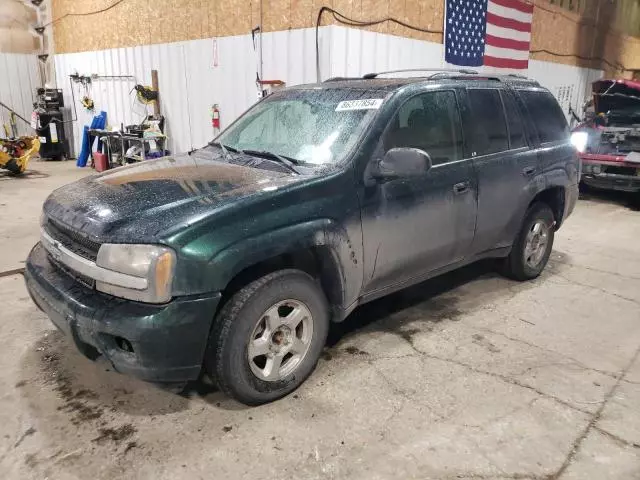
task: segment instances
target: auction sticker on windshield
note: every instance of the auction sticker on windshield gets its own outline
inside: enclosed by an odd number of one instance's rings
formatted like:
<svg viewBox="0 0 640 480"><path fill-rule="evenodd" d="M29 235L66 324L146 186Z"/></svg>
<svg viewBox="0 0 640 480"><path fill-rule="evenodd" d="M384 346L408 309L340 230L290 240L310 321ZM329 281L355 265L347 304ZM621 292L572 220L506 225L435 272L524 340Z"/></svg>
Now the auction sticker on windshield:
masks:
<svg viewBox="0 0 640 480"><path fill-rule="evenodd" d="M370 109L379 109L382 103L383 103L383 99L360 99L358 100L353 100L341 101L336 107L335 111L365 110Z"/></svg>

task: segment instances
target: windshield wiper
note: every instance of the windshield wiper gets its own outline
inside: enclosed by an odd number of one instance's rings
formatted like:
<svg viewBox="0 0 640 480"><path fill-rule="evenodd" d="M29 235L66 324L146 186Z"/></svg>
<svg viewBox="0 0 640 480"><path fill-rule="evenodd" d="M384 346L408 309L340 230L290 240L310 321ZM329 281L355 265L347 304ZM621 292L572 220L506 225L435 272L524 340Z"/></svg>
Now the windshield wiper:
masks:
<svg viewBox="0 0 640 480"><path fill-rule="evenodd" d="M290 157L283 156L272 152L267 151L246 149L239 151L244 154L267 158L271 160L274 160L287 167L291 171L297 174L300 174L296 167L300 162L297 160Z"/></svg>
<svg viewBox="0 0 640 480"><path fill-rule="evenodd" d="M293 173L300 174L296 167L300 162L297 160L290 157L283 156L272 152L260 150L252 150L250 149L246 150L224 145L222 142L212 141L207 145L218 147L222 150L225 160L229 161L234 159L228 152L238 153L260 157L266 158L270 160L275 161L285 166Z"/></svg>
<svg viewBox="0 0 640 480"><path fill-rule="evenodd" d="M209 147L210 146L215 146L221 148L224 157L227 162L234 159L230 156L229 151L236 153L238 152L238 149L231 147L225 145L220 142L214 141L208 142Z"/></svg>

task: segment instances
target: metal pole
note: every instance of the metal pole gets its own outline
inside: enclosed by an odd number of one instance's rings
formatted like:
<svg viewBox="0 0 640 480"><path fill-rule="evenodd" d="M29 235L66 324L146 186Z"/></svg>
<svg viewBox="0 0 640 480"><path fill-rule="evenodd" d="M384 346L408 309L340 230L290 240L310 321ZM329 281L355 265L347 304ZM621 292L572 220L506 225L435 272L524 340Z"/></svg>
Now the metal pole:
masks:
<svg viewBox="0 0 640 480"><path fill-rule="evenodd" d="M260 43L259 52L260 74L260 80L264 80L263 71L263 29L264 31L263 24L263 0L260 0L259 8L260 22Z"/></svg>
<svg viewBox="0 0 640 480"><path fill-rule="evenodd" d="M0 101L0 106L5 108L6 109L11 113L9 114L14 114L15 116L23 121L28 125L30 125L30 121L23 117L7 105L1 102Z"/></svg>

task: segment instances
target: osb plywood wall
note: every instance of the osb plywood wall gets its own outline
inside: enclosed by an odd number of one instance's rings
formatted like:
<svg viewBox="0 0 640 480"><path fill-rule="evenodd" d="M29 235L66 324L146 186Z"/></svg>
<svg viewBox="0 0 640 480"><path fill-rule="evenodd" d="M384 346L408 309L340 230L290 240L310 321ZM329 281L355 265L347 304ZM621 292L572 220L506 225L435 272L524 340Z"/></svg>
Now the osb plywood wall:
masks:
<svg viewBox="0 0 640 480"><path fill-rule="evenodd" d="M595 3L587 3L593 8L585 9L579 14L573 13L552 5L544 4L544 9L537 7L534 11L531 51L547 50L559 54L572 54L576 56L559 57L545 52L533 53L532 58L538 60L569 64L602 69L609 75L620 75L631 76L631 70L640 69L640 38L632 37L621 33L616 29L615 19L617 15L614 3L605 4L604 0L592 0L602 2L596 16ZM620 67L625 67L628 71L621 71ZM603 8L608 5L615 8Z"/></svg>
<svg viewBox="0 0 640 480"><path fill-rule="evenodd" d="M54 18L66 17L54 24L56 52L63 53L176 41L223 36L247 34L260 23L259 0L125 0L106 12L87 16L75 15L104 9L118 0L53 0ZM263 0L263 31L274 31L314 26L321 6L329 6L349 17L367 20L392 16L411 24L434 30L441 30L443 24L444 0ZM434 41L441 41L441 34L426 34L407 29L394 24L385 23L370 28L375 31ZM334 23L330 15L324 14L323 25Z"/></svg>
<svg viewBox="0 0 640 480"><path fill-rule="evenodd" d="M55 53L64 53L224 36L247 34L260 23L259 0L124 0L105 12L86 16L76 15L103 9L114 4L118 0L53 0L53 18L63 18L54 24ZM545 9L535 8L532 32L532 50L548 50L568 56L556 56L545 53L533 53L534 59L612 70L606 63L582 59L571 54L586 58L603 57L615 64L622 64L629 68L640 68L640 40L622 35L602 25L612 25L614 17L606 12L599 12L601 26L595 27L594 8L587 8L576 14L552 5L546 0L535 0ZM438 31L442 29L445 0L263 0L263 31L274 31L314 26L318 12L322 6L330 6L348 17L360 20L372 20L393 17L425 29ZM369 28L373 31L437 42L443 41L441 33L424 33L386 22ZM322 24L336 23L331 14L325 13ZM599 0L592 0L586 5L594 7Z"/></svg>

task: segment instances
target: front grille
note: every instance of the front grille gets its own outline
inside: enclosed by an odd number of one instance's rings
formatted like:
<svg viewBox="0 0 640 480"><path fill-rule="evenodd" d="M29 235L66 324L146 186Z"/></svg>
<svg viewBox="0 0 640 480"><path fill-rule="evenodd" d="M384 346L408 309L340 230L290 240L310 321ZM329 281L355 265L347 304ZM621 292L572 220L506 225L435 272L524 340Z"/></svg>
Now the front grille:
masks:
<svg viewBox="0 0 640 480"><path fill-rule="evenodd" d="M604 172L612 174L635 176L636 174L637 169L632 167L607 166L604 167Z"/></svg>
<svg viewBox="0 0 640 480"><path fill-rule="evenodd" d="M82 274L57 261L50 255L48 255L49 260L54 267L61 272L69 276L75 280L88 288L93 289L95 286L95 280L92 278Z"/></svg>
<svg viewBox="0 0 640 480"><path fill-rule="evenodd" d="M83 236L77 232L67 227L52 219L48 218L44 226L45 231L55 240L69 250L89 260L96 261L100 243L91 240Z"/></svg>

